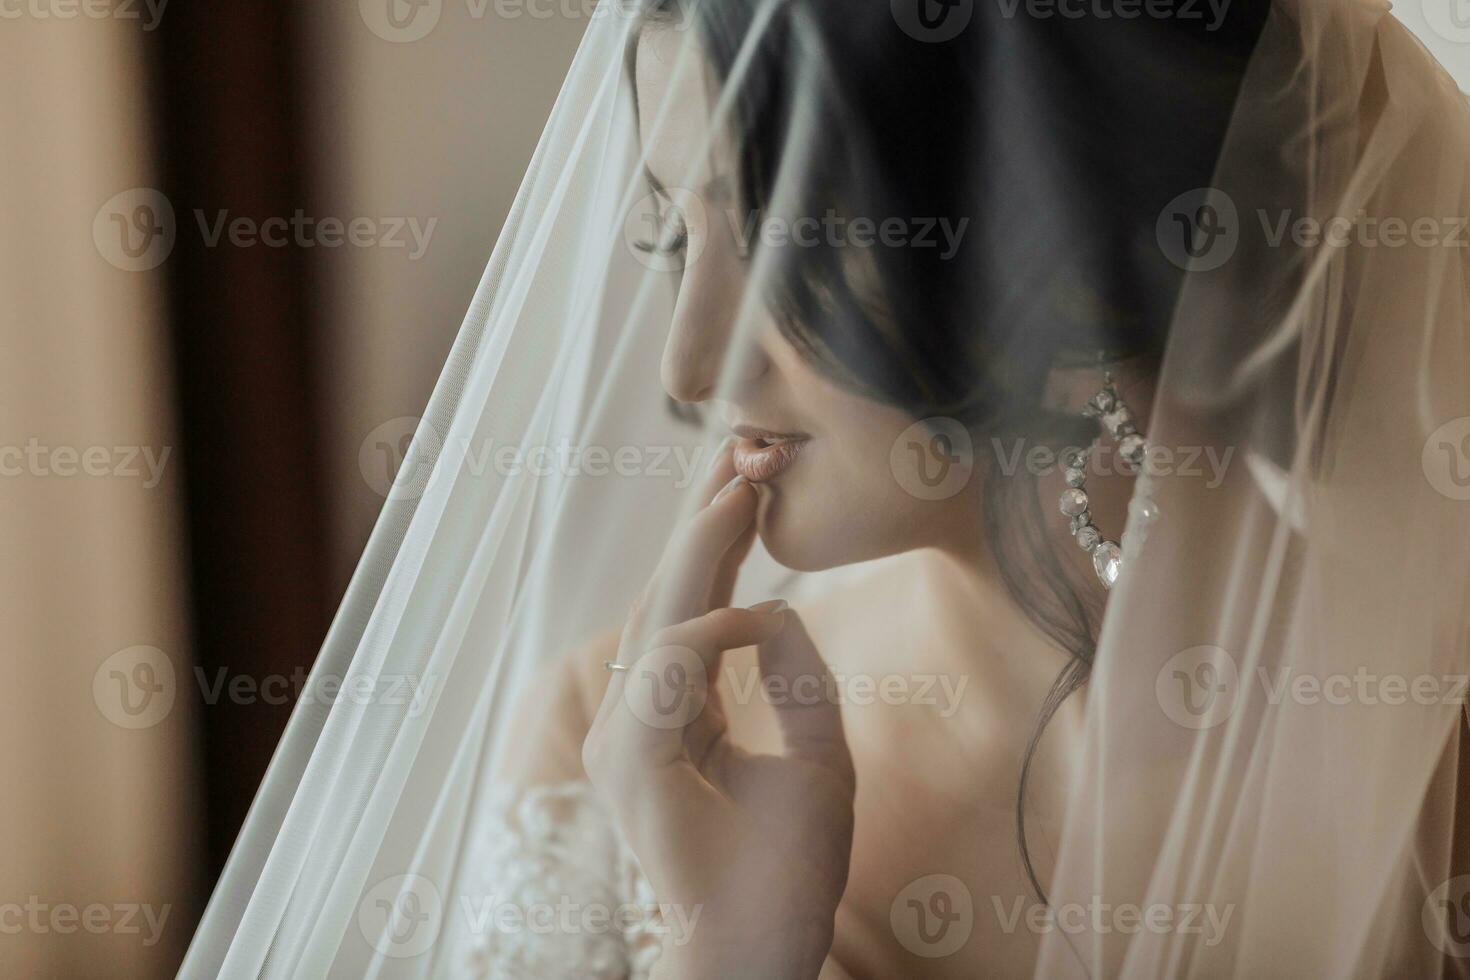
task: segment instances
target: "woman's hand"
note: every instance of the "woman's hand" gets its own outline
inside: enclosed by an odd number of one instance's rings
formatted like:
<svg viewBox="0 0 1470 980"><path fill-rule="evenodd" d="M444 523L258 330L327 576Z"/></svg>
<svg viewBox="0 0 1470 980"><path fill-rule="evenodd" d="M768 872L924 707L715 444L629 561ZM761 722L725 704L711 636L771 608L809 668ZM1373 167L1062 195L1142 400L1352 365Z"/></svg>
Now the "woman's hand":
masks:
<svg viewBox="0 0 1470 980"><path fill-rule="evenodd" d="M678 905L694 924L686 945L666 943L657 973L682 980L815 978L831 945L834 913L846 884L853 828L854 773L838 706L825 696L774 699L785 750L778 756L749 754L731 743L715 683L724 651L756 644L762 681L781 691L829 691L828 672L798 616L777 601L746 609L728 608L735 576L755 537L756 490L733 476L727 453L718 459L702 508L675 533L654 577L635 604L620 641L618 663L629 669L615 671L582 750L587 774L610 807L662 904Z"/></svg>

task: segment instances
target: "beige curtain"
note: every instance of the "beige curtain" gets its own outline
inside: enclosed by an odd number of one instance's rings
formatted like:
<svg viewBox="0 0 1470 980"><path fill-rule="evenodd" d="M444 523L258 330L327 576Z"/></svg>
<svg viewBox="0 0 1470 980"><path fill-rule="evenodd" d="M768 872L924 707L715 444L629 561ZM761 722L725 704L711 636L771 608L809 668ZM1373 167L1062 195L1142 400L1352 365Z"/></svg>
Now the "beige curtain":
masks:
<svg viewBox="0 0 1470 980"><path fill-rule="evenodd" d="M406 230L401 236L407 247L318 249L312 258L320 268L325 417L322 421L334 584L344 588L380 509L394 468L393 448L405 444L448 354L594 6L591 0L535 0L506 4L474 1L427 5L419 14L427 34L396 41L369 28L366 13L374 4L318 4L303 9L307 46L319 68L305 104L318 172L313 177L320 213L349 219L361 216L412 220L423 233L422 249Z"/></svg>
<svg viewBox="0 0 1470 980"><path fill-rule="evenodd" d="M199 811L190 789L189 736L194 685L182 619L179 504L181 461L173 454L160 270L126 272L127 255L108 246L106 233L122 234L116 217L98 210L116 194L151 182L138 22L113 19L42 20L23 15L0 28L0 212L6 224L0 235L0 602L4 679L0 692L0 977L161 977L172 973L197 915L193 828ZM110 207L128 222L138 217L136 195Z"/></svg>

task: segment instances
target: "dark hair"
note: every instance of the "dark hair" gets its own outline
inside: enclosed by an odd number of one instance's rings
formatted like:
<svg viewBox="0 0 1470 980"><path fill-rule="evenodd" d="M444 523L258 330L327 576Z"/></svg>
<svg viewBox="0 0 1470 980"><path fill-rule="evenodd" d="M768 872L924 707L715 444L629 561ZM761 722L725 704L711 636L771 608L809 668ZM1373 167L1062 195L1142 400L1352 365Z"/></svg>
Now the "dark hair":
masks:
<svg viewBox="0 0 1470 980"><path fill-rule="evenodd" d="M1269 7L1268 0L1236 2L1220 22L1123 16L1031 17L1024 8L975 3L968 24L951 38L937 42L898 22L899 3L814 0L648 0L645 16L691 22L732 106L742 205L763 213L778 196L804 215L969 219L957 251L873 245L855 276L849 250L818 244L778 267L767 298L784 335L836 380L918 418L953 417L983 434L1061 445L1087 444L1094 434L1076 418L1049 411L1040 403L1047 376L1058 365L1161 356L1183 274L1157 246L1156 221L1172 198L1210 183L1242 76ZM1038 741L1060 704L1089 677L1102 603L1100 587L1075 588L1052 544L1033 476L1020 467L1012 477L994 473L984 482L983 516L1007 590L1033 623L1072 657L1050 689L1026 749L1017 792L1017 832L1025 873L1045 901L1025 840L1026 783ZM795 167L781 168L797 147L815 149ZM821 137L798 142L815 125Z"/></svg>

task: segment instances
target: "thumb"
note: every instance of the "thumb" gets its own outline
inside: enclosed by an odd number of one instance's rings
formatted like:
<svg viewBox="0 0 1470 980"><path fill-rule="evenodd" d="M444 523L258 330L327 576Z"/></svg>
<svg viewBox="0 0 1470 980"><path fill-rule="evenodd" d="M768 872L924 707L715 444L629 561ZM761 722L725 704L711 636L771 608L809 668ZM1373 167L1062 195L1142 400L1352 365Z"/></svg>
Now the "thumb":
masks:
<svg viewBox="0 0 1470 980"><path fill-rule="evenodd" d="M816 648L798 614L789 608L783 615L785 622L779 632L758 644L759 665L763 680L768 683L775 681L786 696L773 699L787 755L803 758L845 774L852 774L852 765L832 675Z"/></svg>

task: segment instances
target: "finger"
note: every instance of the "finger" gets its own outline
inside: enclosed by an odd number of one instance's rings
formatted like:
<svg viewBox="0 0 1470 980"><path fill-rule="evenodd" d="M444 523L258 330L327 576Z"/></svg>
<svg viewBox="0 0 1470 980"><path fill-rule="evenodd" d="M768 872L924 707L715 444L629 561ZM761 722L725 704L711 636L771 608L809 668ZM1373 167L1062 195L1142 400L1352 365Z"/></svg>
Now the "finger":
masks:
<svg viewBox="0 0 1470 980"><path fill-rule="evenodd" d="M654 622L673 623L689 620L706 612L715 581L723 567L723 559L754 521L757 499L756 492L744 478L737 476L722 489L709 504L690 519L671 541L655 575Z"/></svg>
<svg viewBox="0 0 1470 980"><path fill-rule="evenodd" d="M719 566L716 571L707 602L708 608L719 608L731 605L736 583L740 569L751 550L757 534L757 525L753 520L720 560Z"/></svg>
<svg viewBox="0 0 1470 980"><path fill-rule="evenodd" d="M656 644L670 643L677 650L694 650L699 657L707 683L704 706L683 731L683 747L687 758L698 768L702 768L704 760L723 740L728 728L719 690L719 680L725 653L729 650L758 645L761 640L779 630L785 624L781 614L788 605L782 600L770 600L745 609L721 609L675 629L665 630L656 637Z"/></svg>
<svg viewBox="0 0 1470 980"><path fill-rule="evenodd" d="M707 672L712 676L718 669L720 655L727 650L758 645L776 636L785 627L787 606L783 600L774 600L748 609L734 608L721 608L658 632L652 640L652 647L674 646L693 650L700 657Z"/></svg>
<svg viewBox="0 0 1470 980"><path fill-rule="evenodd" d="M710 583L719 573L718 567L706 573L697 563L707 554L718 552L721 539L728 536L738 540L744 532L737 530L742 521L749 527L753 518L753 505L746 516L739 500L735 500L733 508L722 499L714 514L707 514L722 491L729 497L734 489L733 441L728 438L717 445L705 483L697 495L703 506L694 519L668 544L652 579L635 600L621 634L616 662L626 667L647 650L645 639L660 623L676 622L704 612L710 608ZM594 720L601 721L608 715L610 705L622 696L627 671L615 671L610 678ZM677 589L671 589L663 583L680 583ZM692 590L705 589L697 598ZM697 545L691 552L690 541Z"/></svg>
<svg viewBox="0 0 1470 980"><path fill-rule="evenodd" d="M695 619L657 632L640 656L630 657L625 670L615 671L606 689L594 725L618 743L618 751L624 758L640 760L656 767L684 756L686 729L697 721L707 706L724 650L756 645L778 633L784 623L781 611L766 604L764 609L718 609Z"/></svg>
<svg viewBox="0 0 1470 980"><path fill-rule="evenodd" d="M698 771L704 774L706 764L712 754L727 743L728 719L723 706L719 684L719 670L710 679L705 707L684 731L684 749L689 760Z"/></svg>
<svg viewBox="0 0 1470 980"><path fill-rule="evenodd" d="M839 705L831 695L834 688L831 674L797 613L791 609L784 614L786 622L783 628L759 644L759 663L763 680L774 681L788 694L774 704L787 754L814 762L846 775L852 773L852 762L846 739Z"/></svg>
<svg viewBox="0 0 1470 980"><path fill-rule="evenodd" d="M731 583L753 540L753 500L743 511L739 501L729 506L723 500L712 504L700 516L702 523L692 525L678 550L682 556L673 572L660 572L636 600L622 631L615 663L628 668L651 648L665 644L647 638L655 623L686 620L708 612L716 577L727 576ZM630 671L615 670L609 680L595 717L599 722L609 714L610 707L623 695ZM727 554L711 557L731 535L736 541L724 548ZM702 636L710 631L710 625L695 628L695 633ZM760 641L756 638L735 645L752 645ZM746 486L742 492L753 498L755 493ZM747 531L738 530L743 518ZM722 610L734 614L745 610ZM678 583L667 587L661 583Z"/></svg>
<svg viewBox="0 0 1470 980"><path fill-rule="evenodd" d="M780 610L728 609L715 610L695 619L660 631L649 642L646 652L635 659L606 692L599 714L626 757L654 767L685 757L692 728L695 739L711 737L709 724L718 725L718 719L699 725L717 679L724 650L757 645L778 633L784 623Z"/></svg>
<svg viewBox="0 0 1470 980"><path fill-rule="evenodd" d="M733 461L734 439L728 436L719 442L710 456L710 464L696 495L697 506L702 508L708 505L719 491L736 476Z"/></svg>

